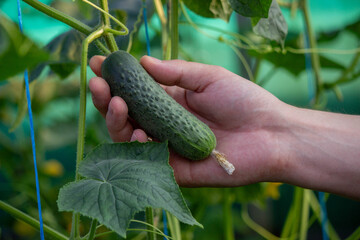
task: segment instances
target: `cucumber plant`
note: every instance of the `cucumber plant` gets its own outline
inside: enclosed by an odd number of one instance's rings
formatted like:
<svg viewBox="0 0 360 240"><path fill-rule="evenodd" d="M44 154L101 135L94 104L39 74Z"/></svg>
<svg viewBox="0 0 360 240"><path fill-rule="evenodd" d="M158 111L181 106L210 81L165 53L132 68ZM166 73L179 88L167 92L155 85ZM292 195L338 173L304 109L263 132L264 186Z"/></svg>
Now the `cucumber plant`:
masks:
<svg viewBox="0 0 360 240"><path fill-rule="evenodd" d="M54 60L47 58L46 53L37 49L25 36L21 36L22 41L10 42L12 49L32 49L25 54L18 53L13 59L10 52L4 55L0 55L15 61L24 60L29 66L17 65L8 72L0 67L0 78L6 78L29 67L34 67L30 77L35 82L47 63L53 72L57 73L62 77L67 77L80 63L80 105L77 140L76 172L75 181L67 184L60 191L57 201L59 210L73 212L70 236L49 226L45 226L45 234L55 239L92 239L116 233L124 238L129 231L138 231L129 224L140 223L133 216L140 211L145 211L147 222L141 222L148 227L139 231L146 232L149 239L156 239L157 235L169 239L182 239L179 221L194 226L201 226L191 214L174 179L172 170L168 163L168 145L179 153L190 159L199 160L213 154L231 174L232 168L223 155L215 150L216 144L215 136L207 126L190 114L167 95L130 54L134 36L140 22L142 9L139 9L139 20L128 26L121 18L116 18L107 0L99 0L97 5L87 0L81 0L100 13L100 20L96 26L92 27L64 13L37 0L22 0L34 8L70 26L74 29L55 39L44 48L48 50L57 49L59 41L72 41L76 38L81 40L81 57L66 55L65 59L71 63L66 66L57 63L63 61L65 56L60 56ZM161 36L164 59L177 59L180 51L178 24L188 24L200 33L230 46L242 62L249 79L261 85L265 83L257 78L258 62L263 58L272 62L279 67L286 65L287 60L279 62L292 54L310 54L314 70L317 74L315 103L319 105L322 95L328 88L338 93L337 84L350 81L356 78L355 70L360 56L358 52L349 68L344 68L318 54L310 23L306 21L311 50L297 48L285 42L287 26L277 2L288 8L299 8L308 19L307 0L285 2L272 0L248 1L231 0L227 1L217 0L196 1L184 0L172 0L166 1L152 0L162 27ZM88 58L95 53L109 56L102 66L102 74L111 87L112 94L123 96L129 107L129 113L149 134L164 142L102 144L88 153L85 159L86 80ZM318 201L313 193L297 188L294 194L294 201L288 215L281 237L292 238L297 235L306 238L306 230L317 219L321 219ZM261 198L260 193L264 192L264 184L246 187L246 193L227 189L212 193L213 197L223 204L225 239L234 239L233 219L231 215L232 206L236 201L247 203L252 200ZM189 9L200 16L210 18L218 18L228 21L233 12L249 18L255 33L267 39L257 43L243 35L209 26L201 26L193 21L188 13ZM322 63L344 71L344 75L333 83L322 83L319 71L319 58ZM38 229L39 221L0 200L0 208ZM242 210L243 222L268 240L278 238L253 221L247 213L247 206L245 203ZM159 217L158 208L166 210L171 232L171 237L154 221L153 212ZM0 33L12 40L17 33L14 26L10 27L4 23L8 21L0 16ZM201 213L205 208L204 202L211 201L207 193L200 190L195 193L195 204ZM91 219L86 236L80 236L80 214ZM258 59L253 69L239 49L249 49L252 55ZM127 48L119 45L119 36L128 36L130 40L126 51L118 50ZM203 31L202 27L223 33L220 38ZM315 216L308 221L306 212L311 208ZM336 240L337 234L329 223L329 232ZM167 112L160 111L165 105L171 106ZM127 76L134 76L135 83L130 83ZM179 11L185 20L179 23ZM296 213L304 217L294 221ZM0 44L0 54L3 48L8 44ZM191 227L186 228L185 232L194 231ZM162 98L165 104L161 100L154 101L154 97ZM300 69L290 69L297 74ZM303 70L302 62L297 65ZM104 227L110 230L103 232Z"/></svg>

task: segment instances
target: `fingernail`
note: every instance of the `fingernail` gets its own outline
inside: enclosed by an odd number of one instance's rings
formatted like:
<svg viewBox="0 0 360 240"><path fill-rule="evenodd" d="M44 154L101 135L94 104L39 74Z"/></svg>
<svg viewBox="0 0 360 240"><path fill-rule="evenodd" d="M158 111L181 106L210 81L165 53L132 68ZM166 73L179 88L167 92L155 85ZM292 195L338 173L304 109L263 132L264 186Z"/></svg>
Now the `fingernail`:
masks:
<svg viewBox="0 0 360 240"><path fill-rule="evenodd" d="M110 107L109 105L108 112L107 114L110 116L113 116L114 112L112 108L111 109L111 105Z"/></svg>
<svg viewBox="0 0 360 240"><path fill-rule="evenodd" d="M154 63L161 63L162 61L162 60L149 56L146 57L150 58L150 60Z"/></svg>
<svg viewBox="0 0 360 240"><path fill-rule="evenodd" d="M134 131L133 133L130 140L132 143L132 141L136 141L137 139L136 133Z"/></svg>

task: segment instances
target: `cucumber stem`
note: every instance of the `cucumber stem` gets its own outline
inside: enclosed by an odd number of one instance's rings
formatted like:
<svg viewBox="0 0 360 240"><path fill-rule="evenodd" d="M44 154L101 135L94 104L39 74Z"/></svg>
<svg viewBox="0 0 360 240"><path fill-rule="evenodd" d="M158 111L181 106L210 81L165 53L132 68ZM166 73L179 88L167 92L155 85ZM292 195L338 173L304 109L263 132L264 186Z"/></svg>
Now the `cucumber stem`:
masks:
<svg viewBox="0 0 360 240"><path fill-rule="evenodd" d="M214 149L211 154L217 161L222 168L226 171L228 175L233 175L231 174L235 171L235 167L227 160L225 155Z"/></svg>
<svg viewBox="0 0 360 240"><path fill-rule="evenodd" d="M110 19L108 15L106 13L107 13L109 12L108 3L108 1L106 0L100 0L99 3L100 3L100 7L106 12L101 12L102 20L103 24L111 29L110 23ZM116 42L114 37L112 33L105 32L103 35L108 47L109 47L111 52L115 52L115 51L119 50Z"/></svg>

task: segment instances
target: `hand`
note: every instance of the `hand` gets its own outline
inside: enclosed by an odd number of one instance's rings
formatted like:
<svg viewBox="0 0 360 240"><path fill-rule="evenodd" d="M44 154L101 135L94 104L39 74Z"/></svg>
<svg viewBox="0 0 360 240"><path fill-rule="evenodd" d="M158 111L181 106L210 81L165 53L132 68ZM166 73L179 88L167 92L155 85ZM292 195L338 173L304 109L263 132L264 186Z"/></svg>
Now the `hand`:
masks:
<svg viewBox="0 0 360 240"><path fill-rule="evenodd" d="M215 159L211 157L202 161L193 162L183 158L171 151L170 163L174 169L176 179L180 186L238 186L263 181L273 181L278 179L281 167L278 154L277 139L279 116L279 109L284 108L284 104L268 92L249 81L220 67L178 60L164 61L145 56L140 61L143 66L156 81L163 85L167 93L211 128L216 136L217 140L217 150L225 154L227 158L236 168L235 172L230 176L219 166ZM143 130L135 128L128 118L128 111L125 101L116 96L111 98L109 87L101 75L101 67L104 57L96 56L90 60L90 66L98 77L90 79L89 85L93 98L93 103L104 117L111 137L116 142L137 140L141 142L147 141L147 135Z"/></svg>

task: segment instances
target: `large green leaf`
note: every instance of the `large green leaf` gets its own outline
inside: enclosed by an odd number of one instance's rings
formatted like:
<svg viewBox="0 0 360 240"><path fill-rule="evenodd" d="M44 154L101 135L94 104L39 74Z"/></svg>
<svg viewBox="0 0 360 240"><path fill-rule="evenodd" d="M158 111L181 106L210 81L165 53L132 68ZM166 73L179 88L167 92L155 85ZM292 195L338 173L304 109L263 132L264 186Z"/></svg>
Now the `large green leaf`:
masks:
<svg viewBox="0 0 360 240"><path fill-rule="evenodd" d="M276 0L273 0L270 8L268 17L266 18L252 18L251 20L253 27L253 31L257 34L271 40L277 41L277 42L282 44L283 46L288 31L288 27L284 17L278 4Z"/></svg>
<svg viewBox="0 0 360 240"><path fill-rule="evenodd" d="M49 65L52 71L62 78L65 78L71 74L80 64L81 60L81 56L82 42L85 37L85 35L75 30L70 30L58 36L45 46L45 48L51 55L49 60L38 65L30 74L30 81L32 81L38 77L47 65Z"/></svg>
<svg viewBox="0 0 360 240"><path fill-rule="evenodd" d="M219 18L225 20L223 21L228 21L232 12L231 6L229 4L228 0L205 0L199 1L187 0L183 0L184 4L192 11L197 14L203 17L210 18Z"/></svg>
<svg viewBox="0 0 360 240"><path fill-rule="evenodd" d="M37 64L48 59L48 54L44 51L39 48L36 44L23 34L20 31L17 25L13 22L2 16L0 11L0 80L4 80L10 77L22 72L26 69L34 67Z"/></svg>
<svg viewBox="0 0 360 240"><path fill-rule="evenodd" d="M79 166L79 173L85 178L79 181L70 183L62 188L59 193L58 204L60 211L74 211L97 220L120 235L125 237L128 226L135 213L143 210L147 207L162 208L168 211L174 215L181 221L188 224L201 226L192 216L186 205L178 186L175 181L172 169L168 163L169 154L166 143L160 143L150 142L146 143L133 142L127 143L103 144L90 153Z"/></svg>
<svg viewBox="0 0 360 240"><path fill-rule="evenodd" d="M272 0L229 0L229 2L233 10L241 15L246 17L250 17L267 18L268 16L269 10Z"/></svg>

